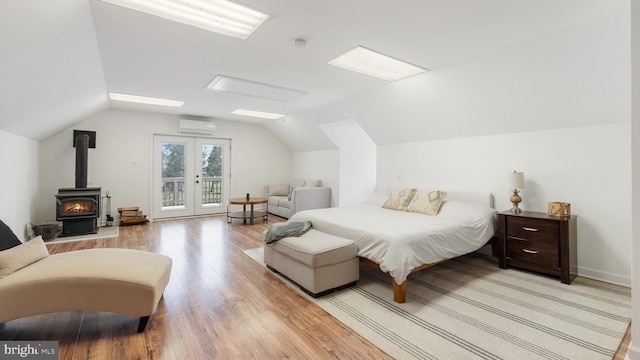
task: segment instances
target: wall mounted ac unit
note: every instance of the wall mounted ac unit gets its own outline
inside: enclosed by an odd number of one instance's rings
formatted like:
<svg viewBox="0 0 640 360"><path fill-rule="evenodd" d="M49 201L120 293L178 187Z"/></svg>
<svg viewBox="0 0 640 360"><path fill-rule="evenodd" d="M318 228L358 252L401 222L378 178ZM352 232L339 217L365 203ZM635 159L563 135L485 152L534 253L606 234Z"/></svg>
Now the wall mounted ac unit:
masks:
<svg viewBox="0 0 640 360"><path fill-rule="evenodd" d="M192 120L186 119L179 119L179 132L184 133L192 133L213 135L215 132L215 123L208 121Z"/></svg>

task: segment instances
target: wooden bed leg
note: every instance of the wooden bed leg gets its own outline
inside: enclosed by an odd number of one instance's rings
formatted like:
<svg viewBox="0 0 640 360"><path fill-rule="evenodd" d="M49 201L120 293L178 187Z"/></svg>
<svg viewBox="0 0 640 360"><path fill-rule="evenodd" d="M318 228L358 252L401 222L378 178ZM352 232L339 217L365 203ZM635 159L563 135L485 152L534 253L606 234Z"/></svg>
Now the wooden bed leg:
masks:
<svg viewBox="0 0 640 360"><path fill-rule="evenodd" d="M138 328L137 332L140 333L144 332L144 331L149 320L150 316L142 316L144 317L140 317Z"/></svg>
<svg viewBox="0 0 640 360"><path fill-rule="evenodd" d="M403 281L403 283L398 285L395 279L396 278L392 278L393 285L394 301L397 303L405 303L406 299L407 280Z"/></svg>

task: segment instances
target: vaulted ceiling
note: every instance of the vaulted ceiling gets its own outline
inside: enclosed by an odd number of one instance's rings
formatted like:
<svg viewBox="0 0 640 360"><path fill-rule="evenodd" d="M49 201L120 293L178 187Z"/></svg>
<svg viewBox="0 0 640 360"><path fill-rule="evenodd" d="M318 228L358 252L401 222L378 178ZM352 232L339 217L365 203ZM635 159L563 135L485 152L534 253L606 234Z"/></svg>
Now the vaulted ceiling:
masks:
<svg viewBox="0 0 640 360"><path fill-rule="evenodd" d="M432 70L446 67L476 56L549 34L577 23L594 18L606 10L608 0L404 0L391 2L378 0L246 0L242 3L273 16L247 40L239 40L95 0L5 0L0 3L0 38L2 42L0 97L0 129L35 140L42 140L108 107L267 124L270 120L258 120L232 115L231 111L240 108L298 115L390 83L328 65L327 61L356 46L361 45ZM206 86L218 75L225 75L304 91L308 93L288 103L206 90ZM186 101L182 108L167 108L148 105L135 105L108 101L107 92L128 93ZM292 44L295 38L306 38L307 47L299 49Z"/></svg>

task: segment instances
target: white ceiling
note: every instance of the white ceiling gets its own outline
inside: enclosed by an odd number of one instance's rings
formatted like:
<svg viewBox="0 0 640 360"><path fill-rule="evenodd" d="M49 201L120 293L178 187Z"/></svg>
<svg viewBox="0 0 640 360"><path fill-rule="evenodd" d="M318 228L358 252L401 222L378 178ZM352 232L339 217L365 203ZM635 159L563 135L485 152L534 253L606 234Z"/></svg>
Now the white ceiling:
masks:
<svg viewBox="0 0 640 360"><path fill-rule="evenodd" d="M0 36L3 48L0 64L1 74L0 129L35 140L43 139L107 108L118 108L239 121L267 122L229 114L237 108L282 113L301 113L389 83L328 65L327 61L359 44L432 70L449 66L468 58L550 34L570 26L596 17L607 10L608 0L401 0L392 2L379 0L245 0L245 4L273 16L246 41L224 36L95 0L3 0L0 4ZM206 90L206 86L216 75L225 75L304 91L308 94L286 103ZM186 101L184 107L178 109L109 102L106 92L119 92ZM293 42L294 38L305 38L308 43L307 48L295 48Z"/></svg>

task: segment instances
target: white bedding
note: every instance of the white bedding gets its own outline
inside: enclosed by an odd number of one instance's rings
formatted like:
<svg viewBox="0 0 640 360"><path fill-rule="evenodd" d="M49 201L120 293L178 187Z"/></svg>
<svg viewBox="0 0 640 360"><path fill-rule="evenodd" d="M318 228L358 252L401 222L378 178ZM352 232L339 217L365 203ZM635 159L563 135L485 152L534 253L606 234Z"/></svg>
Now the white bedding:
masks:
<svg viewBox="0 0 640 360"><path fill-rule="evenodd" d="M296 213L289 221L311 221L313 228L320 231L354 240L358 247L359 256L367 258L379 264L381 270L390 274L401 285L414 267L456 257L479 249L493 236L496 223L496 211L489 207L456 200L445 200L436 216L385 209L376 204L369 204L358 206L309 210Z"/></svg>

